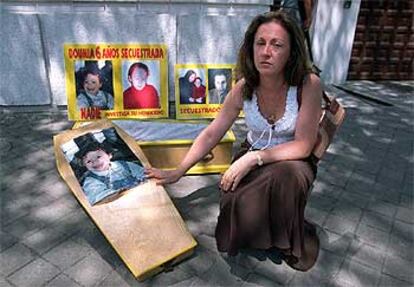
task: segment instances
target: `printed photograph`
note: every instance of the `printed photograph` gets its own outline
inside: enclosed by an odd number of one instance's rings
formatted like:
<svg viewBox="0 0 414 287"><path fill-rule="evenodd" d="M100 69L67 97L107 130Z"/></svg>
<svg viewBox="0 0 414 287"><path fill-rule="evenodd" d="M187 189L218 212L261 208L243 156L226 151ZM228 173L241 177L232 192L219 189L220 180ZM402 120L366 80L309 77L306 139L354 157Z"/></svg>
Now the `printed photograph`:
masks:
<svg viewBox="0 0 414 287"><path fill-rule="evenodd" d="M232 80L232 69L208 69L208 88L209 86L208 95L208 104L223 104L226 94L231 90Z"/></svg>
<svg viewBox="0 0 414 287"><path fill-rule="evenodd" d="M179 72L179 78L178 82L179 86L179 96L180 104L206 104L206 80L205 73L204 69L179 69L178 74Z"/></svg>
<svg viewBox="0 0 414 287"><path fill-rule="evenodd" d="M126 61L123 64L123 105L124 109L142 109L161 108L159 92L160 82L160 72L159 61L138 61L134 62Z"/></svg>
<svg viewBox="0 0 414 287"><path fill-rule="evenodd" d="M108 202L121 196L123 192L136 186L146 181L143 165L118 134L115 128L111 127L95 132L90 132L75 138L61 145L61 148L81 187L88 201L92 205Z"/></svg>
<svg viewBox="0 0 414 287"><path fill-rule="evenodd" d="M75 71L76 93L76 103L79 111L86 108L95 108L101 110L111 110L114 108L113 87L113 77L112 62L109 60L102 61L90 60L82 61L75 61Z"/></svg>

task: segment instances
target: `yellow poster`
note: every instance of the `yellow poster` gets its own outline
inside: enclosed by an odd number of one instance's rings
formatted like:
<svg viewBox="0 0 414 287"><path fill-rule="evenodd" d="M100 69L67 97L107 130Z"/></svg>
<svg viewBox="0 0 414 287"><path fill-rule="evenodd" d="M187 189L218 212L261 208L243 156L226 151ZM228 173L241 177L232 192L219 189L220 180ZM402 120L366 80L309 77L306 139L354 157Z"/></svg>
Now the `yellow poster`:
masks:
<svg viewBox="0 0 414 287"><path fill-rule="evenodd" d="M66 90L68 102L68 114L70 120L83 121L97 120L103 118L115 119L124 118L168 118L168 66L167 49L165 45L155 44L110 44L106 43L88 44L67 44L64 47Z"/></svg>
<svg viewBox="0 0 414 287"><path fill-rule="evenodd" d="M177 119L214 118L219 112L227 94L231 89L235 82L234 71L235 65L231 64L177 64L175 67L175 92L176 114Z"/></svg>

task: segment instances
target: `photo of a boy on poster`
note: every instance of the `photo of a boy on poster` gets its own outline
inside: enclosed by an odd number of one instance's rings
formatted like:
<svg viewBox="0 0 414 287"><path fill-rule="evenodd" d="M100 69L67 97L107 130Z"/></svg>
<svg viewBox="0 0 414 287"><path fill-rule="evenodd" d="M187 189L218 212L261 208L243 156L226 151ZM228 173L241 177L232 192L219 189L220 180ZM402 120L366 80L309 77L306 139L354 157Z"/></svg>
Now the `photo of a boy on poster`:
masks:
<svg viewBox="0 0 414 287"><path fill-rule="evenodd" d="M206 104L206 88L204 84L205 80L205 72L201 69L179 69L179 92L180 104Z"/></svg>
<svg viewBox="0 0 414 287"><path fill-rule="evenodd" d="M146 180L144 173L144 169L141 162L132 152L119 136L114 128L108 128L97 132L85 134L63 144L61 148L90 204L93 205L115 199L124 191L133 188Z"/></svg>
<svg viewBox="0 0 414 287"><path fill-rule="evenodd" d="M76 97L77 108L81 113L90 115L93 114L92 118L100 118L100 110L110 110L114 108L112 73L112 63L101 63L97 61L79 61L74 64L78 67L75 71L76 91L77 99ZM109 60L104 62L110 62ZM101 64L102 70L100 67Z"/></svg>
<svg viewBox="0 0 414 287"><path fill-rule="evenodd" d="M148 63L140 62L135 62L131 64L128 62L124 63L123 70L128 72L123 72L124 76L123 85L124 89L123 94L123 103L124 109L139 109L160 108L160 102L158 90L159 88L159 77L155 76L159 74L159 64L153 61Z"/></svg>
<svg viewBox="0 0 414 287"><path fill-rule="evenodd" d="M232 76L232 69L208 69L208 85L209 89L208 94L208 104L223 104L226 94L231 90Z"/></svg>

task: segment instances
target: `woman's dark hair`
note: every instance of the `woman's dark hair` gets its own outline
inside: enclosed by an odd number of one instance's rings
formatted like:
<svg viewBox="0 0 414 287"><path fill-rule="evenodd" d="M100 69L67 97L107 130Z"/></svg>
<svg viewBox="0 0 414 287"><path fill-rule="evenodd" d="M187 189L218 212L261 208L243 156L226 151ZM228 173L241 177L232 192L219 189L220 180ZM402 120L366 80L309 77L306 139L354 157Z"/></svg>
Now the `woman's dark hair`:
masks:
<svg viewBox="0 0 414 287"><path fill-rule="evenodd" d="M259 84L260 80L259 73L255 66L254 61L253 49L254 45L255 35L259 27L263 24L271 22L275 22L281 25L286 30L289 35L290 43L290 55L285 68L285 78L288 84L292 86L297 86L301 84L305 76L311 72L311 65L307 55L304 38L304 34L297 24L295 20L285 12L281 11L275 11L257 15L252 21L245 34L245 36L239 51L236 71L238 79L245 78L245 84L243 88L243 98L251 100L253 91Z"/></svg>
<svg viewBox="0 0 414 287"><path fill-rule="evenodd" d="M144 69L148 76L149 72L149 69L147 65L143 63L139 62L135 62L137 63L133 63L130 67L128 71L128 77L131 77L134 70L139 68Z"/></svg>
<svg viewBox="0 0 414 287"><path fill-rule="evenodd" d="M184 78L189 81L189 79L192 74L196 75L196 72L193 70L189 70L185 73Z"/></svg>

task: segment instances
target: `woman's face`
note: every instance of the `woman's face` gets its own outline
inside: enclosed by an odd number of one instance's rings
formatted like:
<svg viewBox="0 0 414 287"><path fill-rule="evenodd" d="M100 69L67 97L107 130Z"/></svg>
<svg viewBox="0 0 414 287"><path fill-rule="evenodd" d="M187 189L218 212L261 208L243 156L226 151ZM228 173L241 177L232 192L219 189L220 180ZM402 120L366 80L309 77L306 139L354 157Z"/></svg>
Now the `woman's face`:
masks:
<svg viewBox="0 0 414 287"><path fill-rule="evenodd" d="M278 22L268 22L260 26L256 32L253 46L254 58L254 65L261 75L274 75L283 72L290 55L290 38L288 33Z"/></svg>
<svg viewBox="0 0 414 287"><path fill-rule="evenodd" d="M86 168L91 171L104 171L109 169L110 163L110 159L113 156L100 149L99 150L93 151L88 152L83 158L83 163Z"/></svg>
<svg viewBox="0 0 414 287"><path fill-rule="evenodd" d="M194 73L190 74L190 75L188 79L189 82L192 83L193 83L196 77L196 75L197 74Z"/></svg>

